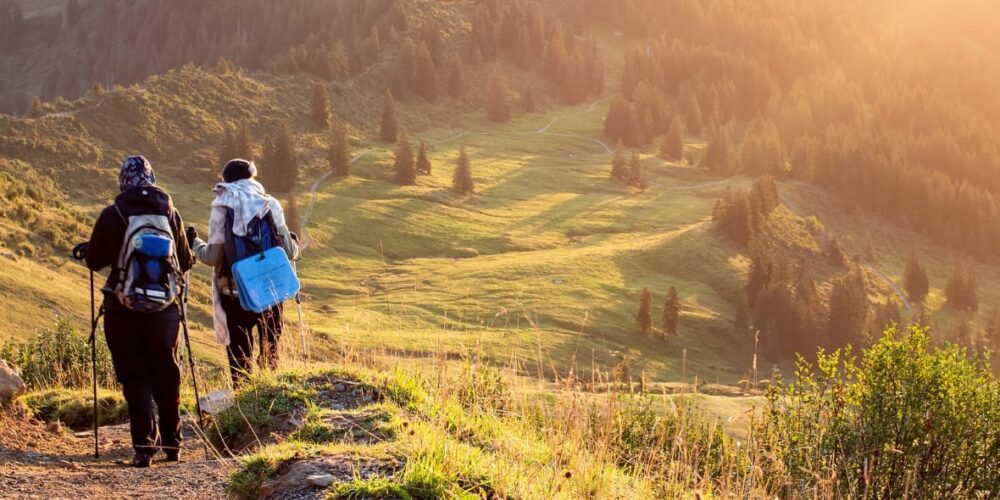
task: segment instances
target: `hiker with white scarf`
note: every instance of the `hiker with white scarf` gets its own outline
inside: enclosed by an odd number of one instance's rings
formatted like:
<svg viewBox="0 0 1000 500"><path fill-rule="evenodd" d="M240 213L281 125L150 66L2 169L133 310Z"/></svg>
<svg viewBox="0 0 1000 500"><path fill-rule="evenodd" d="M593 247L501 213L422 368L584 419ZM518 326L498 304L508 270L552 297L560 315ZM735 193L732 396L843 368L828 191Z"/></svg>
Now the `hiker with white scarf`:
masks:
<svg viewBox="0 0 1000 500"><path fill-rule="evenodd" d="M241 306L237 289L231 273L232 264L227 257L227 238L247 236L249 226L255 219L262 220L269 214L277 231L279 243L291 261L299 258L297 236L288 230L282 207L276 199L266 193L264 187L256 180L257 170L254 164L245 160L236 159L228 162L223 171L224 182L217 184L213 191L216 197L212 204L209 226L208 242L201 240L193 227L189 227L187 235L198 261L214 267L212 292L214 313L214 329L218 343L226 346L233 385L238 388L252 370L255 330L260 352L256 362L261 369L276 369L278 361L278 343L281 337L283 308L280 304L260 314L244 310Z"/></svg>

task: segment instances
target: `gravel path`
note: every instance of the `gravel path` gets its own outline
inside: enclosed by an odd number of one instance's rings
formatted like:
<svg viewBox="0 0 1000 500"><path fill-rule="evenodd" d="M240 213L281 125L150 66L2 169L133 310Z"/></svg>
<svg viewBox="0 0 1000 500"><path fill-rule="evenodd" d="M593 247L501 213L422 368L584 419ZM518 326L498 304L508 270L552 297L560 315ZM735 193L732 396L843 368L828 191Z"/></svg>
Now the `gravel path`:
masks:
<svg viewBox="0 0 1000 500"><path fill-rule="evenodd" d="M225 486L234 465L232 461L206 460L204 450L190 428L185 429L186 440L180 463L159 463L148 469L136 469L120 464L132 457L127 425L101 428L100 433L101 459L94 459L92 436L75 437L69 430L29 422L0 413L0 498L25 499L136 498L225 498Z"/></svg>

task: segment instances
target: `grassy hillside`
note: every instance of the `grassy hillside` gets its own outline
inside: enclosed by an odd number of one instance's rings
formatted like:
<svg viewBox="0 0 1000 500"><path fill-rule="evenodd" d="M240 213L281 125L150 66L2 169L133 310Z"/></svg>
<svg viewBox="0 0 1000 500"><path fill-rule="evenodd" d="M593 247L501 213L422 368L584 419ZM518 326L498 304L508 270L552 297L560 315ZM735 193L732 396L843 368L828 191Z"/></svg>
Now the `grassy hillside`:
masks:
<svg viewBox="0 0 1000 500"><path fill-rule="evenodd" d="M147 84L49 107L41 119L0 119L0 153L13 160L0 163L11 179L27 179L37 192L12 186L44 211L40 219L4 219L4 252L17 271L0 275L3 290L31 290L4 306L5 338L22 338L42 319L63 313L82 321L86 314L86 274L62 257L73 242L85 239L97 208L113 196L118 158L141 151L151 159L186 219L205 229L211 184L216 177L215 152L227 125L248 122L255 136L264 138L284 120L293 123L304 169L296 199L312 242L299 269L305 284L306 313L318 352L361 346L416 356L476 354L548 374L588 373L595 367L608 374L625 360L635 377L673 381L684 371L689 378L734 383L747 375L753 355L753 338L735 333L732 323L748 262L743 250L716 231L711 220L712 205L727 185L746 186L748 179L715 177L692 166L667 164L648 153L643 157L651 188L641 193L608 179L610 155L599 137L609 100L522 116L503 126L486 122L481 112L445 103L429 121L426 104L402 102L402 121L413 141L428 140L435 174L421 177L416 188L391 184L392 145L372 141L380 96L364 86L340 85L333 100L338 119L348 123L357 158L353 178L320 182L312 202L311 186L326 173L326 135L307 125L312 82L303 78L273 78L187 68L151 79ZM773 241L805 259L821 262L819 238L801 218L812 214L856 254L870 237L878 256L868 273L873 302L881 302L895 293L876 270L897 283L905 254L913 247L929 256L934 292L927 305L938 335L944 337L965 320L975 332L997 299L999 278L989 266L980 266L981 316L967 316L944 311L941 293L948 268L959 256L854 210L806 184L782 183L780 192L788 207L779 209L771 224ZM677 286L684 306L680 338L669 342L638 336L634 324L638 292L646 286L653 292L656 312L669 286ZM207 269L199 269L195 283L196 346L203 357L219 360L208 329ZM449 190L457 148L465 144L471 157L478 193L462 199ZM689 151L695 155L704 145L699 137L687 137ZM823 282L839 272L820 265Z"/></svg>

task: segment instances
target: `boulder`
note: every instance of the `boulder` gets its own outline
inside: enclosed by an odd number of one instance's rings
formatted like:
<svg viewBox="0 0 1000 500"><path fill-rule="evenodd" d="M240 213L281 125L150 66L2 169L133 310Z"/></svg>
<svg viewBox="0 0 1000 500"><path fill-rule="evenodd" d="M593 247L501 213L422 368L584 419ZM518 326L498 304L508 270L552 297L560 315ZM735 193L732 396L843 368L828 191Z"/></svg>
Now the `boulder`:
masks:
<svg viewBox="0 0 1000 500"><path fill-rule="evenodd" d="M0 402L6 401L24 392L25 388L25 384L18 374L4 361L0 359Z"/></svg>
<svg viewBox="0 0 1000 500"><path fill-rule="evenodd" d="M321 488L328 488L334 483L335 479L334 475L326 474L314 474L307 477L307 482L313 486Z"/></svg>

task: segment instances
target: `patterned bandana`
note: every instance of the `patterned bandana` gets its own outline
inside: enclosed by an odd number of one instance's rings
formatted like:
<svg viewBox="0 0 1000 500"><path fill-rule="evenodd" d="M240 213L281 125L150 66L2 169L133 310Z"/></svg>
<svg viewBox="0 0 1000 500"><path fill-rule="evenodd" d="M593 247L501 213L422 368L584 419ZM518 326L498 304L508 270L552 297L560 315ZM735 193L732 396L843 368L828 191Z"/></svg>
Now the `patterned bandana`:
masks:
<svg viewBox="0 0 1000 500"><path fill-rule="evenodd" d="M120 190L123 192L130 188L155 185L156 179L152 168L149 162L142 156L131 156L125 160L122 166L119 178L120 186Z"/></svg>

